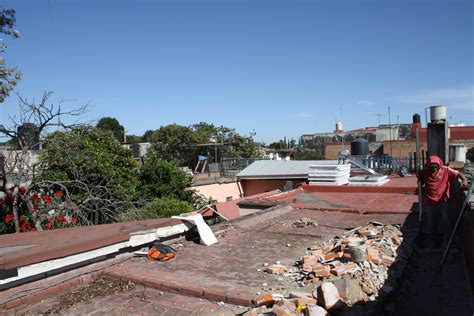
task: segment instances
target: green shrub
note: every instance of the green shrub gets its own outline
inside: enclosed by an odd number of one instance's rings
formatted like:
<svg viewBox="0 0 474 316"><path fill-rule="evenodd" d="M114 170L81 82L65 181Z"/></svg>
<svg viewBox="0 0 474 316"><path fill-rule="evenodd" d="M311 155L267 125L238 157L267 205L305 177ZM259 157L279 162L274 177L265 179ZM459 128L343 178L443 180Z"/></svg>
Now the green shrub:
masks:
<svg viewBox="0 0 474 316"><path fill-rule="evenodd" d="M193 211L195 209L191 203L179 200L172 198L165 197L163 198L158 198L146 204L142 208L138 209L134 209L122 214L121 215L119 220L124 221L141 220L159 218L166 217L170 217L176 215Z"/></svg>

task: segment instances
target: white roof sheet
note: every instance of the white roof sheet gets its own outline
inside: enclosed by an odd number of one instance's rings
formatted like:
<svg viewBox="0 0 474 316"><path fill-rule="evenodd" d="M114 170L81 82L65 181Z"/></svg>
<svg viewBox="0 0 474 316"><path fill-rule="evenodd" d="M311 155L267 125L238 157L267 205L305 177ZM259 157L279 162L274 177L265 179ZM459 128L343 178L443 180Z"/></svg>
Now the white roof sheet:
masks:
<svg viewBox="0 0 474 316"><path fill-rule="evenodd" d="M289 161L283 160L259 160L254 162L236 175L240 178L307 178L309 171L311 165L337 164L337 160L293 160Z"/></svg>

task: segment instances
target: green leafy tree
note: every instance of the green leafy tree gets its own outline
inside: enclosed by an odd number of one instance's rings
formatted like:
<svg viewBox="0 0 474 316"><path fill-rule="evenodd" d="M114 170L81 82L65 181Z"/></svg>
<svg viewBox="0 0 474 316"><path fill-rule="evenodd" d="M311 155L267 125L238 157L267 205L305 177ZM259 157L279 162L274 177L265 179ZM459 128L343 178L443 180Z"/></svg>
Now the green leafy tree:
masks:
<svg viewBox="0 0 474 316"><path fill-rule="evenodd" d="M13 90L17 83L21 78L21 74L17 67L7 67L6 62L3 56L0 56L0 103L3 103L9 94L11 90ZM16 18L15 17L16 12L12 9L0 9L0 33L4 34L11 37L15 39L20 37L20 33L15 29ZM2 55L7 47L6 43L0 43L0 52Z"/></svg>
<svg viewBox="0 0 474 316"><path fill-rule="evenodd" d="M141 190L145 197L153 199L167 197L185 201L191 203L195 203L195 194L193 190L189 189L191 185L192 179L182 171L174 161L169 161L162 159L156 151L152 150L146 157L144 163L140 169L140 174Z"/></svg>
<svg viewBox="0 0 474 316"><path fill-rule="evenodd" d="M217 140L218 128L211 124L204 122L200 122L200 123L192 125L191 128L195 136L195 140L196 142L201 144L205 144L218 141Z"/></svg>
<svg viewBox="0 0 474 316"><path fill-rule="evenodd" d="M96 126L98 128L104 130L111 131L116 139L120 142L124 142L124 137L125 131L124 127L120 124L118 120L112 117L102 117L98 122Z"/></svg>
<svg viewBox="0 0 474 316"><path fill-rule="evenodd" d="M193 211L194 207L191 203L172 198L166 197L161 198L157 198L146 204L145 204L143 208L133 209L124 213L120 215L119 220L124 221L141 220L158 218L163 217L170 217L176 215Z"/></svg>
<svg viewBox="0 0 474 316"><path fill-rule="evenodd" d="M175 124L171 124L166 126L163 126L152 134L151 139L153 144L153 148L162 159L170 161L175 161L180 165L193 165L194 153L196 141L195 135L191 128Z"/></svg>
<svg viewBox="0 0 474 316"><path fill-rule="evenodd" d="M283 140L279 140L278 142L274 142L269 145L268 147L276 150L285 149L289 148L288 147L288 143Z"/></svg>
<svg viewBox="0 0 474 316"><path fill-rule="evenodd" d="M131 151L122 147L110 132L88 127L82 127L71 131L61 132L56 132L48 136L43 144L41 155L42 167L40 173L40 180L52 181L60 183L65 186L75 203L80 204L88 203L88 207L91 214L89 220L95 224L114 221L116 215L129 207L131 202L137 197L139 178L138 164L132 157Z"/></svg>
<svg viewBox="0 0 474 316"><path fill-rule="evenodd" d="M254 141L255 133L254 131L250 132L248 136L244 136L237 133L234 129L224 128L221 127L221 133L223 133L227 143L231 145L231 148L227 147L227 156L233 158L260 158L262 154L259 150L257 143Z"/></svg>
<svg viewBox="0 0 474 316"><path fill-rule="evenodd" d="M143 141L142 138L142 136L134 135L126 135L126 142L129 143L139 143Z"/></svg>
<svg viewBox="0 0 474 316"><path fill-rule="evenodd" d="M305 152L300 152L296 154L295 160L325 160L325 157L313 151L307 151Z"/></svg>
<svg viewBox="0 0 474 316"><path fill-rule="evenodd" d="M142 137L142 141L147 142L152 142L153 138L152 140L153 132L154 134L155 130L147 130Z"/></svg>

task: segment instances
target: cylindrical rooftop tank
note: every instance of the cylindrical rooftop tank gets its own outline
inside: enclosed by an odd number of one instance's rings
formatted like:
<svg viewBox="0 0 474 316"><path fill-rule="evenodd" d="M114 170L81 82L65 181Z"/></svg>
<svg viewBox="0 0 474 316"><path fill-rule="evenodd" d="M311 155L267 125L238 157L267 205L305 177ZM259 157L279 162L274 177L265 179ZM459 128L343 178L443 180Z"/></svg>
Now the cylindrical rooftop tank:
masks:
<svg viewBox="0 0 474 316"><path fill-rule="evenodd" d="M336 125L336 131L343 131L343 127L342 122L337 122Z"/></svg>
<svg viewBox="0 0 474 316"><path fill-rule="evenodd" d="M440 105L435 105L430 107L430 118L432 123L441 122L445 122L446 120L446 106Z"/></svg>
<svg viewBox="0 0 474 316"><path fill-rule="evenodd" d="M419 114L417 113L416 112L413 116L413 123L421 123L421 118Z"/></svg>
<svg viewBox="0 0 474 316"><path fill-rule="evenodd" d="M449 145L449 157L450 161L458 161L465 162L466 160L466 155L467 151L465 145L463 144L456 144L454 145Z"/></svg>
<svg viewBox="0 0 474 316"><path fill-rule="evenodd" d="M362 138L357 138L352 141L351 142L351 155L367 155L369 152L369 144L367 140Z"/></svg>

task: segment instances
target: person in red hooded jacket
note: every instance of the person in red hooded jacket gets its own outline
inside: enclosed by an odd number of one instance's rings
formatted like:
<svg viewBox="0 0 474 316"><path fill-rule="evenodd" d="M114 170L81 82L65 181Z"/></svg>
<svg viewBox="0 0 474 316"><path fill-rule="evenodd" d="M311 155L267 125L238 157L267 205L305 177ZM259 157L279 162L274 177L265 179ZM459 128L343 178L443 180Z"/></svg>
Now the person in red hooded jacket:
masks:
<svg viewBox="0 0 474 316"><path fill-rule="evenodd" d="M424 219L426 224L425 233L436 235L442 234L445 246L451 232L449 214L450 185L453 180L462 179L461 187L467 187L468 183L466 177L461 173L444 165L441 158L433 155L429 157L427 165L418 175L418 180L422 182L424 195L425 215Z"/></svg>

